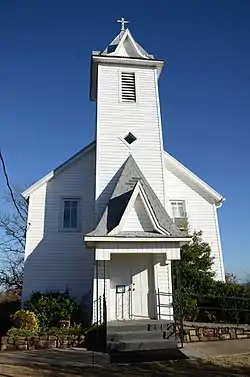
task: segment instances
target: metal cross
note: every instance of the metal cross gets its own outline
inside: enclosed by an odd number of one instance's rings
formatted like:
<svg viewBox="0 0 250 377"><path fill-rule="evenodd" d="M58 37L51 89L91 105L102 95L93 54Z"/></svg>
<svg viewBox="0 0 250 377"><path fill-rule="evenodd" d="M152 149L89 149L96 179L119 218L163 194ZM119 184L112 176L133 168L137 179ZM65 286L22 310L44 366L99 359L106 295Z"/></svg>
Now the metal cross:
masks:
<svg viewBox="0 0 250 377"><path fill-rule="evenodd" d="M117 20L117 22L121 24L121 31L124 31L125 29L125 24L129 23L129 21L126 21L122 16L121 20Z"/></svg>

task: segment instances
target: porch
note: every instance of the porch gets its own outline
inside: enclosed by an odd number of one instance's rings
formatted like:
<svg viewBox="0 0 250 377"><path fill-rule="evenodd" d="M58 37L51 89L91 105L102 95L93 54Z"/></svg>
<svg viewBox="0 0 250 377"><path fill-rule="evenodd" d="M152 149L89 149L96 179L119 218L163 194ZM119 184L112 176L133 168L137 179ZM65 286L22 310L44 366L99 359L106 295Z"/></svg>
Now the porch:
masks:
<svg viewBox="0 0 250 377"><path fill-rule="evenodd" d="M136 251L133 245L126 245L124 251L119 245L119 252L114 252L115 248L109 254L109 259L97 259L95 263L95 270L93 292L93 304L92 323L99 323L104 310L106 310L106 322L112 321L147 320L154 320L158 319L173 320L171 260L179 257L178 246L173 243L169 246L168 251L159 244L149 247L149 245L140 246L140 252L138 252L138 243ZM96 251L96 258L101 256L105 258L105 251L100 249ZM105 297L105 303L106 307L103 306L103 297Z"/></svg>

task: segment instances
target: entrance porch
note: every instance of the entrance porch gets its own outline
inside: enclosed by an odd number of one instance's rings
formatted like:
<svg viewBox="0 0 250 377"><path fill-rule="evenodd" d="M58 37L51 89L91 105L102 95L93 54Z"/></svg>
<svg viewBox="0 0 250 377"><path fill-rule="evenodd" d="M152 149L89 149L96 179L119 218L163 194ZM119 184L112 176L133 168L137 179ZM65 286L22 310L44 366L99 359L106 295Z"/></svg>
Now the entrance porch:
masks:
<svg viewBox="0 0 250 377"><path fill-rule="evenodd" d="M149 319L154 320L158 319L167 320L173 320L172 295L171 259L179 259L179 245L173 242L169 243L168 247L156 241L154 245L147 243L143 245L135 245L130 243L126 245L122 244L116 249L107 247L100 249L96 249L96 260L93 291L93 311L92 320L94 323L99 322L104 309L103 304L103 297L105 297L106 309L106 317L107 321L120 321Z"/></svg>

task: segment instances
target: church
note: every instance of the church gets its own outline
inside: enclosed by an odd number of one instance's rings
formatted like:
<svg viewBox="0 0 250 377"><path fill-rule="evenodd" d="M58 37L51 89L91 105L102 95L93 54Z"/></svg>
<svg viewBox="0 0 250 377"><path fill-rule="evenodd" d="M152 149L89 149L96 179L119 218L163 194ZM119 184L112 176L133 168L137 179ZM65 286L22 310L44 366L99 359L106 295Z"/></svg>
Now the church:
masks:
<svg viewBox="0 0 250 377"><path fill-rule="evenodd" d="M172 314L172 285L171 262L180 259L180 247L191 240L193 230L203 231L203 239L210 244L216 280L225 280L217 210L222 205L224 198L217 192L166 151L164 151L158 82L165 62L151 55L136 41L122 18L120 32L104 50L92 52L90 74L90 99L96 102L96 136L94 141L24 191L23 195L28 203L28 222L26 242L23 293L23 302L27 300L33 291L68 291L73 298L87 297L93 322L97 322L101 304L98 299L105 296L108 321L171 318ZM161 309L157 299L161 293Z"/></svg>

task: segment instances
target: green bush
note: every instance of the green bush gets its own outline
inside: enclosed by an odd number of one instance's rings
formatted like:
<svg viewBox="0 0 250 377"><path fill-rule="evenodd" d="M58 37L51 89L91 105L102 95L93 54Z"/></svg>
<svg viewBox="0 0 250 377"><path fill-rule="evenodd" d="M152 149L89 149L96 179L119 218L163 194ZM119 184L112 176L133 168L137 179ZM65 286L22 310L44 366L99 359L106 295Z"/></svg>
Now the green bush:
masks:
<svg viewBox="0 0 250 377"><path fill-rule="evenodd" d="M215 281L213 280L207 290L202 292L194 292L189 289L182 288L181 293L174 294L174 309L177 316L180 312L180 307L182 307L182 318L187 321L208 322L229 323L250 324L250 289L239 284L235 283L227 283Z"/></svg>
<svg viewBox="0 0 250 377"><path fill-rule="evenodd" d="M13 338L20 337L44 336L80 336L84 334L86 330L79 325L76 325L69 328L59 328L55 327L47 329L44 329L40 328L36 330L30 330L19 328L17 328L13 327L9 329L6 335Z"/></svg>
<svg viewBox="0 0 250 377"><path fill-rule="evenodd" d="M60 327L61 321L69 321L73 313L77 308L77 306L74 302L69 296L68 292L63 293L57 292L48 292L46 293L34 292L29 300L26 304L26 308L34 312L37 316L40 327L45 328L56 327Z"/></svg>
<svg viewBox="0 0 250 377"><path fill-rule="evenodd" d="M38 321L36 316L35 313L28 310L20 309L22 310L18 310L13 316L12 318L15 326L17 328L25 330L34 330L34 331L38 329Z"/></svg>
<svg viewBox="0 0 250 377"><path fill-rule="evenodd" d="M13 338L22 337L28 337L37 335L37 332L33 330L29 330L20 328L13 327L9 329L6 335L9 337Z"/></svg>

